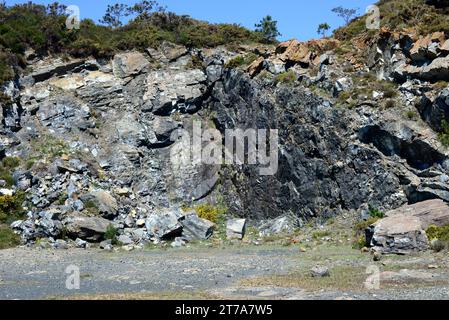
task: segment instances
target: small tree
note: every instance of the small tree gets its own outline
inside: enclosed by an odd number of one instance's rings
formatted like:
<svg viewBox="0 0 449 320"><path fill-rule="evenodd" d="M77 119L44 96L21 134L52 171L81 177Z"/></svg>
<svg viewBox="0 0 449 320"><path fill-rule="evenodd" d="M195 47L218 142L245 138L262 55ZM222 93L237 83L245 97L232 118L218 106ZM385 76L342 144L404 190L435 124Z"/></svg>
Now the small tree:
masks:
<svg viewBox="0 0 449 320"><path fill-rule="evenodd" d="M165 11L165 7L161 6L156 0L143 0L132 6L133 7L128 8L128 13L131 15L137 15L136 19L143 20L145 20L149 18L153 12L163 12Z"/></svg>
<svg viewBox="0 0 449 320"><path fill-rule="evenodd" d="M269 15L265 16L260 22L260 23L255 25L256 29L256 33L257 32L261 33L264 38L266 42L270 43L275 42L277 37L281 35L278 30L277 25L277 21L273 20L273 18Z"/></svg>
<svg viewBox="0 0 449 320"><path fill-rule="evenodd" d="M332 9L332 12L336 13L339 17L343 18L346 24L348 24L351 20L355 18L357 13L358 9L345 8L341 6Z"/></svg>
<svg viewBox="0 0 449 320"><path fill-rule="evenodd" d="M325 37L327 32L330 30L330 25L327 23L322 23L318 25L317 33L319 34L323 37Z"/></svg>
<svg viewBox="0 0 449 320"><path fill-rule="evenodd" d="M105 14L100 22L101 23L105 24L113 28L115 28L119 27L123 24L121 20L124 17L128 15L129 9L127 5L123 4L115 4L113 5L108 5L107 9Z"/></svg>
<svg viewBox="0 0 449 320"><path fill-rule="evenodd" d="M54 2L54 3L47 5L47 11L49 15L56 16L60 16L65 14L66 12L67 6L62 4L57 3L59 2Z"/></svg>

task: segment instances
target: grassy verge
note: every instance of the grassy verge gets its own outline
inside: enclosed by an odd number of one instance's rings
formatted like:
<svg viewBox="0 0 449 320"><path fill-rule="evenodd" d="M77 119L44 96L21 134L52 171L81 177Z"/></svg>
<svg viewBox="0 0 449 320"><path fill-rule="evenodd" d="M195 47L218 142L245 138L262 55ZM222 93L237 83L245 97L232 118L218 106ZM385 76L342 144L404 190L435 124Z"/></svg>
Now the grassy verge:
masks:
<svg viewBox="0 0 449 320"><path fill-rule="evenodd" d="M20 237L13 232L8 226L2 225L0 223L0 250L9 248L17 246L20 244Z"/></svg>

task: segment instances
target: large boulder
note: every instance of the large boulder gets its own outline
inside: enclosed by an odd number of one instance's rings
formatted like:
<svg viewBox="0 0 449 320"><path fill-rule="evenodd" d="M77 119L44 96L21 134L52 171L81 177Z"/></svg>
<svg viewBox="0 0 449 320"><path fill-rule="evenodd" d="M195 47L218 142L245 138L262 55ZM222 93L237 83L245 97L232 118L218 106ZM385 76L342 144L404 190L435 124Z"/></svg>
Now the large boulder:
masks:
<svg viewBox="0 0 449 320"><path fill-rule="evenodd" d="M449 81L449 56L444 57L439 57L435 59L428 65L420 66L422 67L406 64L402 64L397 67L394 72L394 77L400 81L404 81L408 79L419 79L432 82L441 81Z"/></svg>
<svg viewBox="0 0 449 320"><path fill-rule="evenodd" d="M167 41L163 41L157 49L153 48L148 48L147 51L151 58L155 61L162 63L167 63L174 62L178 59L188 54L189 53L186 47L172 43Z"/></svg>
<svg viewBox="0 0 449 320"><path fill-rule="evenodd" d="M299 63L305 65L310 65L313 58L313 55L305 43L302 43L296 40L289 40L291 41L284 42L278 45L276 52L280 54L279 57L282 61L286 62L295 63Z"/></svg>
<svg viewBox="0 0 449 320"><path fill-rule="evenodd" d="M281 217L264 222L259 228L260 232L261 235L265 236L269 236L275 234L286 234L291 233L295 229L295 225L291 218L288 216L284 216L282 217Z"/></svg>
<svg viewBox="0 0 449 320"><path fill-rule="evenodd" d="M429 248L428 239L422 226L421 220L416 217L412 217L403 214L399 214L380 220L372 226L373 230L373 235L371 240L371 244L377 252L386 253L404 254L415 251L423 251Z"/></svg>
<svg viewBox="0 0 449 320"><path fill-rule="evenodd" d="M142 72L143 69L149 65L149 62L142 53L138 52L129 52L127 53L119 54L114 57L113 64L113 69L114 75L120 78L124 78L136 75Z"/></svg>
<svg viewBox="0 0 449 320"><path fill-rule="evenodd" d="M51 78L51 77L63 75L75 69L84 67L89 68L93 68L97 67L91 64L85 60L79 59L73 59L69 61L64 61L61 59L55 59L57 60L46 61L34 68L34 69L30 76L35 82L41 82Z"/></svg>
<svg viewBox="0 0 449 320"><path fill-rule="evenodd" d="M145 103L148 104L147 109L152 109L153 113L157 115L169 115L175 109L182 109L185 111L196 111L197 105L201 100L206 91L206 76L201 70L195 69L193 70L159 70L149 73L147 80L147 90L144 96Z"/></svg>
<svg viewBox="0 0 449 320"><path fill-rule="evenodd" d="M151 140L151 136L147 132L145 126L140 123L133 114L129 114L122 117L115 123L116 131L119 138L122 142L132 146L136 146L137 147L142 145L148 142L148 140Z"/></svg>
<svg viewBox="0 0 449 320"><path fill-rule="evenodd" d="M173 143L175 141L171 141L171 135L174 131L182 126L182 124L171 119L167 117L162 117L156 116L153 121L150 122L150 126L155 138L155 140L151 142L150 146L154 145L155 146L165 146Z"/></svg>
<svg viewBox="0 0 449 320"><path fill-rule="evenodd" d="M100 241L103 237L109 225L113 224L112 222L103 218L99 217L90 217L79 215L74 215L67 218L65 222L65 225L68 235L74 239L79 238L84 240L93 241Z"/></svg>
<svg viewBox="0 0 449 320"><path fill-rule="evenodd" d="M438 54L438 50L441 44L443 44L445 40L445 36L443 32L435 32L419 39L415 42L413 46L410 50L410 57L415 61L425 61L429 59L431 60L436 58Z"/></svg>
<svg viewBox="0 0 449 320"><path fill-rule="evenodd" d="M145 224L149 237L155 237L159 239L167 239L174 238L180 235L182 231L182 225L178 222L179 217L176 213L169 209L160 212L151 214L147 219Z"/></svg>
<svg viewBox="0 0 449 320"><path fill-rule="evenodd" d="M228 239L232 240L233 239L237 239L241 240L244 237L246 229L246 219L231 219L227 221L226 234Z"/></svg>
<svg viewBox="0 0 449 320"><path fill-rule="evenodd" d="M419 104L418 105L418 109L424 121L426 121L433 129L437 131L441 131L442 129L441 125L443 120L449 119L449 87L446 88L437 95L430 93L426 93L422 96Z"/></svg>
<svg viewBox="0 0 449 320"><path fill-rule="evenodd" d="M384 253L407 253L413 251L420 251L428 249L429 243L425 231L430 225L445 226L449 225L449 204L441 200L429 200L411 205L407 205L391 211L386 214L387 217L377 222L367 230L367 236L375 250Z"/></svg>
<svg viewBox="0 0 449 320"><path fill-rule="evenodd" d="M112 196L110 192L102 190L97 190L99 191L94 191L87 195L81 197L86 207L86 203L98 210L98 213L105 217L110 217L112 218L116 216L118 209L118 204L116 199Z"/></svg>
<svg viewBox="0 0 449 320"><path fill-rule="evenodd" d="M262 57L260 57L254 61L247 67L246 72L248 72L249 73L251 77L253 77L260 73L263 70L264 64L265 59Z"/></svg>
<svg viewBox="0 0 449 320"><path fill-rule="evenodd" d="M407 205L391 211L386 214L387 216L404 215L419 218L423 228L426 229L431 225L441 226L440 227L449 225L449 204L442 200L436 199L422 202L411 205Z"/></svg>
<svg viewBox="0 0 449 320"><path fill-rule="evenodd" d="M192 212L187 214L180 222L183 228L182 235L183 238L189 240L207 240L212 236L215 224L210 221L200 218L196 214Z"/></svg>
<svg viewBox="0 0 449 320"><path fill-rule="evenodd" d="M185 46L179 45L166 41L165 41L161 44L159 49L168 60L170 62L174 61L183 56L189 53Z"/></svg>

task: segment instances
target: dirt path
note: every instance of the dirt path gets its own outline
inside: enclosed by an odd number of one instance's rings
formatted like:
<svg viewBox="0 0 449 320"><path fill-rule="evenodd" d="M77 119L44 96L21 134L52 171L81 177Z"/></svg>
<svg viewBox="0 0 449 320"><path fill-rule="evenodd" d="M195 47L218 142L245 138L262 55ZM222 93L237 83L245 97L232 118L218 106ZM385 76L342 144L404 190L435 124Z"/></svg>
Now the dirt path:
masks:
<svg viewBox="0 0 449 320"><path fill-rule="evenodd" d="M236 299L445 299L449 299L449 286L447 272L447 259L430 256L406 257L391 257L378 264L381 269L396 270L403 268L422 270L429 274L428 263L434 263L439 268L430 272L436 276L435 281L411 284L406 282L373 291L363 290L363 283L367 276L365 272L366 267L373 264L369 256L348 248L323 247L306 253L300 253L297 247L258 247L198 248L188 248L164 250L145 250L129 252L107 252L94 249L90 250L45 250L18 248L0 251L0 299L88 298L93 299L122 298L143 299L209 298ZM80 274L80 290L66 289L67 271L68 266L77 266ZM327 265L331 271L331 277L324 279L311 279L306 271L316 264Z"/></svg>

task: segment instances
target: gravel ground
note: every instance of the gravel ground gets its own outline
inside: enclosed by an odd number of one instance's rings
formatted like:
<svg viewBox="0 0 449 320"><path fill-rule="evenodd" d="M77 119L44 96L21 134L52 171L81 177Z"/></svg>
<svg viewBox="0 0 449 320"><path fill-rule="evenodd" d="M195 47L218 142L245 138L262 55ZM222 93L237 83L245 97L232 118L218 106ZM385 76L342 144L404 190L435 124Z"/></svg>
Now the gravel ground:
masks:
<svg viewBox="0 0 449 320"><path fill-rule="evenodd" d="M339 253L330 258L325 258L327 253L336 251L332 248L300 255L297 247L274 247L189 248L162 250L146 250L127 252L106 252L95 249L83 250L74 249L66 250L43 250L27 248L19 248L0 251L0 299L19 299L102 298L147 298L151 299L166 298L190 298L257 299L430 299L449 299L449 287L448 283L404 288L400 287L378 290L374 292L343 290L336 288L324 288L313 290L293 286L288 288L274 285L249 286L240 284L242 280L275 275L286 275L302 266L306 268L316 263L327 264L331 267L349 263L364 265L370 260L368 255L361 256L357 251L346 249L345 254ZM80 273L80 290L66 289L67 271L68 266L78 266ZM393 259L394 263L399 263L408 268L421 266L430 259L426 256L420 257ZM438 261L442 267L435 271L447 277L447 265Z"/></svg>

